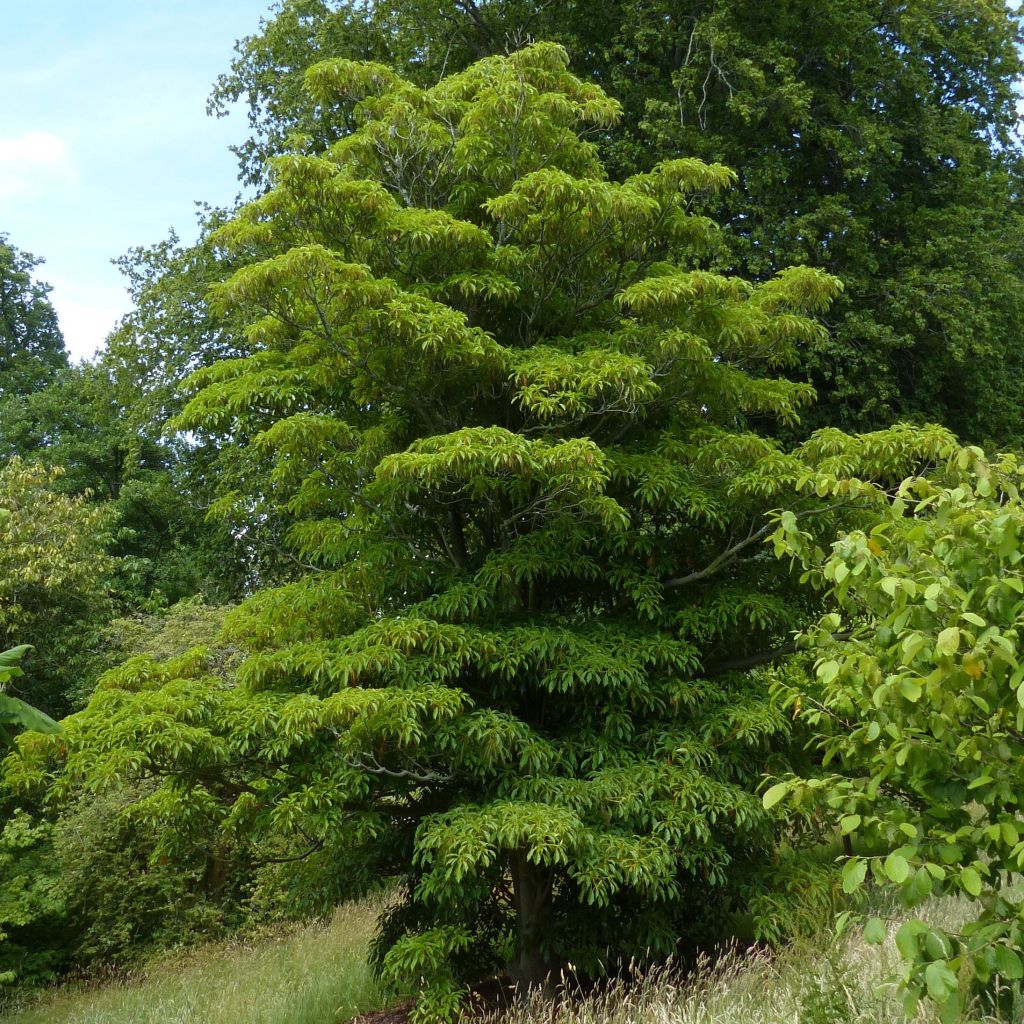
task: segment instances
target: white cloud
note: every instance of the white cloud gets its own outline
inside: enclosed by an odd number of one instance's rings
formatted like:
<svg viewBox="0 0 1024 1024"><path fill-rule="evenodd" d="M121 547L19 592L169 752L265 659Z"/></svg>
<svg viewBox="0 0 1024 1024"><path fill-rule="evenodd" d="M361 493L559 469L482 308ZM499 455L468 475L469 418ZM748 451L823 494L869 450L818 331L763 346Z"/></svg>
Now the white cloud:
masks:
<svg viewBox="0 0 1024 1024"><path fill-rule="evenodd" d="M129 311L130 301L123 289L97 289L94 295L84 300L67 297L58 286L51 294L51 300L56 310L69 355L75 361L91 357L103 344L107 336L121 318Z"/></svg>
<svg viewBox="0 0 1024 1024"><path fill-rule="evenodd" d="M0 136L0 199L22 197L54 183L70 183L77 178L77 170L66 142L54 133L42 131L27 131L15 136Z"/></svg>

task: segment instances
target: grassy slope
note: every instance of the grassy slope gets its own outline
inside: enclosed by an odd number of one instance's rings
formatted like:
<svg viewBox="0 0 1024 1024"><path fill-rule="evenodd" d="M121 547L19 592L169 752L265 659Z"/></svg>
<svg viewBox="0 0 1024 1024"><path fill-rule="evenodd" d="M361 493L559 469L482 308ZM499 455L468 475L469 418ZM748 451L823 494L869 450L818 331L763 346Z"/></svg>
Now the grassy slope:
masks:
<svg viewBox="0 0 1024 1024"><path fill-rule="evenodd" d="M140 981L58 992L6 1019L16 1024L332 1024L380 1003L364 961L376 914L372 907L343 908L328 926L310 926L286 937L268 940L252 948L231 944L211 945L193 953L161 960ZM825 940L774 956L729 957L704 969L700 976L682 982L667 971L656 972L635 985L572 1004L528 1003L504 1018L501 1024L896 1024L903 1019L896 993L881 983L894 972L898 960L891 941L883 947L867 946L855 931L838 944ZM964 907L948 900L930 904L921 915L936 923L956 928ZM934 1011L925 1007L916 1024L938 1024Z"/></svg>
<svg viewBox="0 0 1024 1024"><path fill-rule="evenodd" d="M706 964L697 976L682 981L668 970L654 972L633 985L619 987L588 1000L546 1006L536 1000L502 1019L500 1024L900 1024L906 1020L897 991L888 983L899 967L899 956L891 939L900 921L890 924L890 937L883 947L866 945L856 927L839 942L824 936L817 942L798 945L777 956L763 954L727 956L714 964ZM933 900L916 914L937 925L955 929L963 923L964 905L955 900ZM923 1003L913 1024L940 1024L934 1004ZM976 1024L997 1024L994 1018L969 1017ZM1024 1022L1019 1005L1011 1024Z"/></svg>
<svg viewBox="0 0 1024 1024"><path fill-rule="evenodd" d="M364 907L343 907L329 925L312 925L292 934L247 947L234 943L212 944L190 953L161 958L138 980L77 989L65 988L5 1018L12 1024L329 1024L378 1005L378 996L366 963L367 946L375 924L376 909Z"/></svg>

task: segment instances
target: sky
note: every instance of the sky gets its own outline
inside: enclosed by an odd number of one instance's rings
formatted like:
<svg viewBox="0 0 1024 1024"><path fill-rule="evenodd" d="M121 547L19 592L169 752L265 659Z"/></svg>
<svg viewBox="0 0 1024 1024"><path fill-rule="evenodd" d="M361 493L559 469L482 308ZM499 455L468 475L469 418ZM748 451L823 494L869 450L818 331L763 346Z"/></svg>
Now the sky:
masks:
<svg viewBox="0 0 1024 1024"><path fill-rule="evenodd" d="M233 201L239 190L236 158L227 149L247 136L244 110L219 120L205 115L205 102L216 76L228 69L235 40L255 32L271 0L0 0L0 229L14 246L46 260L35 275L49 283L69 352L77 360L93 354L130 304L120 272L110 262L133 246L158 242L174 227L186 241L195 238L195 200L222 206Z"/></svg>

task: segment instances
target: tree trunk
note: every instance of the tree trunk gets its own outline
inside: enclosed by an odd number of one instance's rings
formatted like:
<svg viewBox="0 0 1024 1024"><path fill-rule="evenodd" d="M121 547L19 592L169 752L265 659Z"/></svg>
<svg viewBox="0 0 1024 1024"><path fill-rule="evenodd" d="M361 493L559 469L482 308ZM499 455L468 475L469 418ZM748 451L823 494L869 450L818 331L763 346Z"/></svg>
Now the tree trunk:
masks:
<svg viewBox="0 0 1024 1024"><path fill-rule="evenodd" d="M542 955L541 947L547 921L552 882L550 869L529 862L525 849L513 852L511 863L517 930L517 956L510 968L510 974L517 985L527 988L541 987L546 991L552 988L549 975L550 971Z"/></svg>

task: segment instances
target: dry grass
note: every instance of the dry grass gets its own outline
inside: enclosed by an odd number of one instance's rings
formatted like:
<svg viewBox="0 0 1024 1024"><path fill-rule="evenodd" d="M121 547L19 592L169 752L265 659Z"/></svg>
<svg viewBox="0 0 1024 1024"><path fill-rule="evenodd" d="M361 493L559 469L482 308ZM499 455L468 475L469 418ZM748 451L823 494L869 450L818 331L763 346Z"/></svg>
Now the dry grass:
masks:
<svg viewBox="0 0 1024 1024"><path fill-rule="evenodd" d="M866 945L856 932L839 941L794 948L779 956L763 953L727 955L715 962L705 961L696 973L684 978L670 968L654 971L635 981L618 984L589 998L547 1003L537 997L500 1018L500 1024L897 1024L905 1019L898 995L886 981L895 971L899 957L890 938L883 947ZM936 901L924 909L924 916L937 925L954 928L962 922L963 907L955 900ZM916 1024L939 1024L935 1008L922 1005ZM499 1024L497 1017L486 1024Z"/></svg>
<svg viewBox="0 0 1024 1024"><path fill-rule="evenodd" d="M332 1024L379 1005L379 997L367 965L367 948L377 918L377 907L362 905L341 908L330 923L310 926L251 945L230 942L207 945L191 952L159 958L139 978L98 986L61 989L3 1018L13 1024Z"/></svg>

